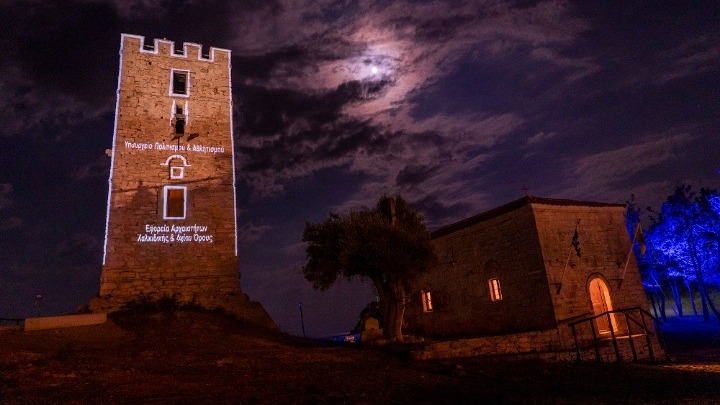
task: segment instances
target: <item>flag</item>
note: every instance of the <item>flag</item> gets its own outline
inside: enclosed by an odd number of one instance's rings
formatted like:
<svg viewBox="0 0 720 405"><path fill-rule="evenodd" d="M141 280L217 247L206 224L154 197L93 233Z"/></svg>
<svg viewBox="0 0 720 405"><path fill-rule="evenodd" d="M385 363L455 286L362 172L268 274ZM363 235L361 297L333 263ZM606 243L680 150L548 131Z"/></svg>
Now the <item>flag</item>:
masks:
<svg viewBox="0 0 720 405"><path fill-rule="evenodd" d="M576 226L572 241L572 245L574 248L578 257L581 257L581 252L579 238L578 231Z"/></svg>
<svg viewBox="0 0 720 405"><path fill-rule="evenodd" d="M636 239L639 245L639 249L640 255L645 255L646 251L646 246L642 229L640 225L640 223L638 223L637 228L637 235Z"/></svg>

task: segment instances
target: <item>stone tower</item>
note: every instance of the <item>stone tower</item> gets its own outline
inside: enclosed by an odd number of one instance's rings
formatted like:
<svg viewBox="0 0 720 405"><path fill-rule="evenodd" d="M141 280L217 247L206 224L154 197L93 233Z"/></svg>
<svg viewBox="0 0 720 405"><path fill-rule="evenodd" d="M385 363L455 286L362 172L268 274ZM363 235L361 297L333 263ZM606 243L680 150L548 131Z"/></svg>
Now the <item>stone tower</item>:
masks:
<svg viewBox="0 0 720 405"><path fill-rule="evenodd" d="M122 34L115 123L110 174L105 243L99 297L92 304L96 307L114 308L141 296L159 297L173 296L182 301L192 301L207 307L223 307L238 312L246 311L247 318L269 318L259 304L249 303L239 285L231 85L231 56L229 50L210 47L206 54L198 44L184 43L182 49L176 49L174 42L156 39L153 46L146 46L142 36Z"/></svg>

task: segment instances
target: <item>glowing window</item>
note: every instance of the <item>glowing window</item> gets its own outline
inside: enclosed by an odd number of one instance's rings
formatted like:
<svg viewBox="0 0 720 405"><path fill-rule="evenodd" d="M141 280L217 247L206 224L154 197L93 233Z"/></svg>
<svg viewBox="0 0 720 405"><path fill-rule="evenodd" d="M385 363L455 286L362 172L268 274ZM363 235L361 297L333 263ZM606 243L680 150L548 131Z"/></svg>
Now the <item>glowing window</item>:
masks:
<svg viewBox="0 0 720 405"><path fill-rule="evenodd" d="M431 312L433 309L431 295L432 294L428 291L422 291L421 294L422 294L422 298L423 312Z"/></svg>
<svg viewBox="0 0 720 405"><path fill-rule="evenodd" d="M502 296L500 284L499 279L495 278L489 280L489 287L491 300L494 301L502 300Z"/></svg>
<svg viewBox="0 0 720 405"><path fill-rule="evenodd" d="M171 72L170 95L175 96L183 96L187 97L189 94L189 71L185 70L180 70L172 69Z"/></svg>
<svg viewBox="0 0 720 405"><path fill-rule="evenodd" d="M183 186L164 186L164 219L185 219L186 215L186 200L187 188Z"/></svg>

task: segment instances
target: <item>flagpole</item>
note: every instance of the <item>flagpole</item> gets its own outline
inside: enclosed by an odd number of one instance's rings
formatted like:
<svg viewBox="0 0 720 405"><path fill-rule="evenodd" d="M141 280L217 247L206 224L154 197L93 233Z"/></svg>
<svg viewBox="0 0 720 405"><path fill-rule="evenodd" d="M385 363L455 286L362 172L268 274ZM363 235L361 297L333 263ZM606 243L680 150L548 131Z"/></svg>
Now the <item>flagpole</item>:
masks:
<svg viewBox="0 0 720 405"><path fill-rule="evenodd" d="M567 267L568 267L570 258L572 255L573 248L577 253L578 249L573 243L571 243L571 247L564 266L559 283L555 283L556 285L556 294L559 294L561 290L562 286L562 282L563 282ZM574 234L573 235L573 241L574 243L575 238L575 233L576 235L580 221L578 218ZM578 255L579 257L579 252Z"/></svg>
<svg viewBox="0 0 720 405"><path fill-rule="evenodd" d="M564 275L568 266L570 258L572 254L572 249L571 249L567 257L563 271L561 275L561 278L559 283L557 283L556 290L556 294L559 294L562 287L562 283L564 279Z"/></svg>
<svg viewBox="0 0 720 405"><path fill-rule="evenodd" d="M635 231L633 235L633 239L631 243L629 252L627 256L626 262L620 279L618 282L618 289L622 288L621 287L627 270L632 253L634 245L635 242L637 237L638 231L640 228L640 222L638 222L635 228Z"/></svg>

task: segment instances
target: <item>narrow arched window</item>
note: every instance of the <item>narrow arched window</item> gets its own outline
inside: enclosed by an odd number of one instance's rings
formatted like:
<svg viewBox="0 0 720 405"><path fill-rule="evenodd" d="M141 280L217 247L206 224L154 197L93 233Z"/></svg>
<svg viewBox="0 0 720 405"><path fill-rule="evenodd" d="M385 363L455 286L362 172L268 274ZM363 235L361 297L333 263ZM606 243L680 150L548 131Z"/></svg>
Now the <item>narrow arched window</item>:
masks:
<svg viewBox="0 0 720 405"><path fill-rule="evenodd" d="M431 294L429 291L422 291L421 294L422 294L421 299L422 297L423 312L431 312L433 309Z"/></svg>
<svg viewBox="0 0 720 405"><path fill-rule="evenodd" d="M490 296L492 301L497 301L502 300L502 293L499 279L497 278L491 278L488 283L490 292Z"/></svg>

